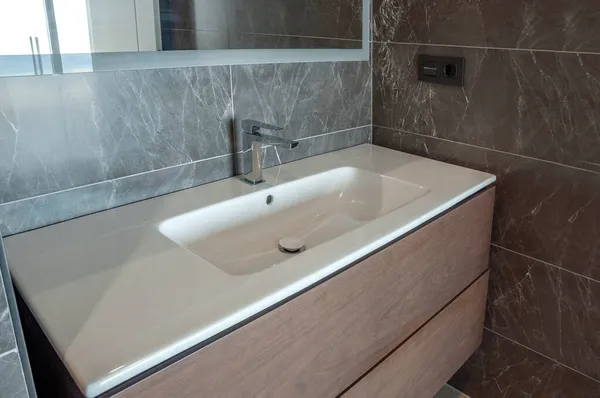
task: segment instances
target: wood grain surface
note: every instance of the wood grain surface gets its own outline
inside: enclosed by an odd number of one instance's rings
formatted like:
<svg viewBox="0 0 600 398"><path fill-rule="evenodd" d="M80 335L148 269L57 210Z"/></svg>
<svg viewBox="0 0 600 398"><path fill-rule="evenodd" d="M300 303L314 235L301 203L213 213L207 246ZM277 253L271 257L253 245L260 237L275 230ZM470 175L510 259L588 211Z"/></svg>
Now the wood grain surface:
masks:
<svg viewBox="0 0 600 398"><path fill-rule="evenodd" d="M480 278L434 318L342 396L342 398L363 398L367 397L388 398L432 398L467 360L481 343L483 331L489 272L485 272Z"/></svg>

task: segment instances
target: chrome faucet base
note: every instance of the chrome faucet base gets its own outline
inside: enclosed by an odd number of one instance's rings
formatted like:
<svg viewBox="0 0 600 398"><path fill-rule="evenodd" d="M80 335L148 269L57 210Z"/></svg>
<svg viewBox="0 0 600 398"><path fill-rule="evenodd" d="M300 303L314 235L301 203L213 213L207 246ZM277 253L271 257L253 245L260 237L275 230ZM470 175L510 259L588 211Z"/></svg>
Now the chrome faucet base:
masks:
<svg viewBox="0 0 600 398"><path fill-rule="evenodd" d="M286 148L291 150L295 148L300 144L296 141L268 135L262 133L260 129L279 131L283 128L252 120L242 120L243 137L246 143L249 139L251 143L252 165L252 171L239 178L244 182L251 185L257 185L265 182L262 176L262 145L271 145Z"/></svg>
<svg viewBox="0 0 600 398"><path fill-rule="evenodd" d="M255 181L250 179L245 176L240 176L239 179L243 182L249 185L256 185L267 182L263 179L259 180L260 181Z"/></svg>

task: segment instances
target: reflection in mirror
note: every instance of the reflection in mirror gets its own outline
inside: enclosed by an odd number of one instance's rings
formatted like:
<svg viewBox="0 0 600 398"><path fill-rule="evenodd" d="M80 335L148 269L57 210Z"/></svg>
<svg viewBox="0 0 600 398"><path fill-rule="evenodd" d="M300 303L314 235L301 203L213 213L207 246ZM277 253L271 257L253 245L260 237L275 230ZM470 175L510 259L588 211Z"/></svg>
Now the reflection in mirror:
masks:
<svg viewBox="0 0 600 398"><path fill-rule="evenodd" d="M160 21L163 50L222 49L288 48L361 48L362 32L362 0L229 0L160 0Z"/></svg>
<svg viewBox="0 0 600 398"><path fill-rule="evenodd" d="M31 75L82 72L97 70L98 59L103 54L214 50L299 49L363 49L363 0L0 0L0 76Z"/></svg>

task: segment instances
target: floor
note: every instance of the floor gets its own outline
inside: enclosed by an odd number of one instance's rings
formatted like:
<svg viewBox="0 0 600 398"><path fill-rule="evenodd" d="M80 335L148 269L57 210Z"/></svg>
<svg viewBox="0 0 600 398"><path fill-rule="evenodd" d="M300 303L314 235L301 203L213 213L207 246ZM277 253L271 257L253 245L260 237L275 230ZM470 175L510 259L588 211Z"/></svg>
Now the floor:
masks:
<svg viewBox="0 0 600 398"><path fill-rule="evenodd" d="M434 398L469 398L467 395L463 394L459 391L448 385L445 385L435 396Z"/></svg>

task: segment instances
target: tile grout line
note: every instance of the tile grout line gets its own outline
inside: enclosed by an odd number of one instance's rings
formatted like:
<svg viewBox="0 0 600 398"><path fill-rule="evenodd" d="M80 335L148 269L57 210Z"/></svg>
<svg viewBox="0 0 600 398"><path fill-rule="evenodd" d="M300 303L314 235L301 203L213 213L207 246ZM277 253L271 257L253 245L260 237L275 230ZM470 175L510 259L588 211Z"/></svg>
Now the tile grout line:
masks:
<svg viewBox="0 0 600 398"><path fill-rule="evenodd" d="M266 33L244 32L236 32L238 33L247 35L262 36L286 37L297 38L317 39L326 40L338 40L342 41L361 42L361 39L354 39L342 38L332 37L314 36L294 35L286 34ZM354 62L353 60L349 62Z"/></svg>
<svg viewBox="0 0 600 398"><path fill-rule="evenodd" d="M374 67L373 50L373 46L372 41L369 41L369 49L370 75L369 75L371 91L370 100L370 112L371 126L370 139L369 141L372 145L373 141L373 118L374 110L373 93L374 89L373 84L373 73ZM372 31L372 27L370 25L370 31Z"/></svg>
<svg viewBox="0 0 600 398"><path fill-rule="evenodd" d="M600 380L593 377L587 375L578 370L573 368L554 359L529 347L503 335L491 329L484 325L484 330L486 330L519 346L537 354L561 366L585 377L600 384Z"/></svg>
<svg viewBox="0 0 600 398"><path fill-rule="evenodd" d="M301 138L296 140L297 141L302 141L314 138L318 138L334 134L346 132L363 128L369 127L370 125L366 124L368 125L363 125L344 129L326 133L324 133L317 135L306 137Z"/></svg>
<svg viewBox="0 0 600 398"><path fill-rule="evenodd" d="M379 44L389 44L402 45L417 46L438 47L459 48L463 48L485 50L515 51L528 52L558 53L562 54L583 55L600 55L600 52L581 51L571 50L557 50L543 49L513 48L507 47L485 46L460 45L456 44L446 44L424 43L401 42L375 40L372 42Z"/></svg>
<svg viewBox="0 0 600 398"><path fill-rule="evenodd" d="M12 349L1 354L0 355L0 360L7 356L11 354L16 353L18 354L18 347Z"/></svg>
<svg viewBox="0 0 600 398"><path fill-rule="evenodd" d="M550 164L557 166L564 167L596 175L600 175L600 172L582 168L566 164L520 154L500 150L476 145L453 140L416 133L401 129L388 127L375 124L372 126L398 132L441 141L470 147L479 149L518 157Z"/></svg>
<svg viewBox="0 0 600 398"><path fill-rule="evenodd" d="M354 42L361 42L361 39L341 38L335 37L315 36L295 35L287 34L267 33L245 32L236 32L243 35L256 36L269 36L276 37L297 38L327 40L336 40ZM174 31L182 31L187 32L191 29L171 29ZM217 30L204 30L210 32L220 32ZM330 62L329 60L324 62ZM349 62L354 62L353 60ZM245 63L241 65L246 65Z"/></svg>
<svg viewBox="0 0 600 398"><path fill-rule="evenodd" d="M80 189L92 187L98 185L115 181L119 181L152 173L200 163L207 161L233 156L240 152L235 153L230 153L216 156L169 166L163 168L145 171L115 178L82 185L61 190L42 194L7 202L0 203L0 207L1 207L31 200L39 199L44 197Z"/></svg>
<svg viewBox="0 0 600 398"><path fill-rule="evenodd" d="M374 60L374 41L373 43L374 35L374 1L370 1L370 3L369 30L370 59L371 67L370 75L371 83L371 101L370 105L371 109L371 125L370 144L373 144L374 140L373 130L374 115Z"/></svg>
<svg viewBox="0 0 600 398"><path fill-rule="evenodd" d="M494 243L490 244L495 247L506 251L526 258L540 263L557 269L571 274L575 276L587 279L592 282L600 284L600 280L597 280L593 278L559 266L543 260L538 259L534 257L515 251Z"/></svg>
<svg viewBox="0 0 600 398"><path fill-rule="evenodd" d="M353 127L345 129L333 131L333 132L324 133L317 135L300 138L295 140L295 141L299 142L309 140L315 138L319 138L335 134L342 133L363 128L369 127L372 125L363 125L361 126ZM272 147L276 148L273 144L265 144L260 147L263 149ZM244 151L237 152L236 154L245 154L251 151L251 148ZM312 156L318 156L317 154Z"/></svg>
<svg viewBox="0 0 600 398"><path fill-rule="evenodd" d="M193 161L182 163L177 165L173 165L158 169L150 170L125 176L92 183L86 184L57 191L42 194L7 202L3 203L0 203L0 208L6 206L31 200L35 200L49 196L56 195L61 193L68 192L91 187L103 184L127 179L165 170L202 163L203 162L243 154L243 150L238 152L230 153ZM300 138L296 141L303 141L315 138L318 138L339 133L342 133L371 126L369 125L364 125L360 126L349 128L307 137Z"/></svg>
<svg viewBox="0 0 600 398"><path fill-rule="evenodd" d="M235 128L236 130L235 115L234 95L233 82L233 66L229 64L230 82L230 91L231 101L232 117L233 125L232 127L234 131L233 130L234 137L236 133Z"/></svg>

